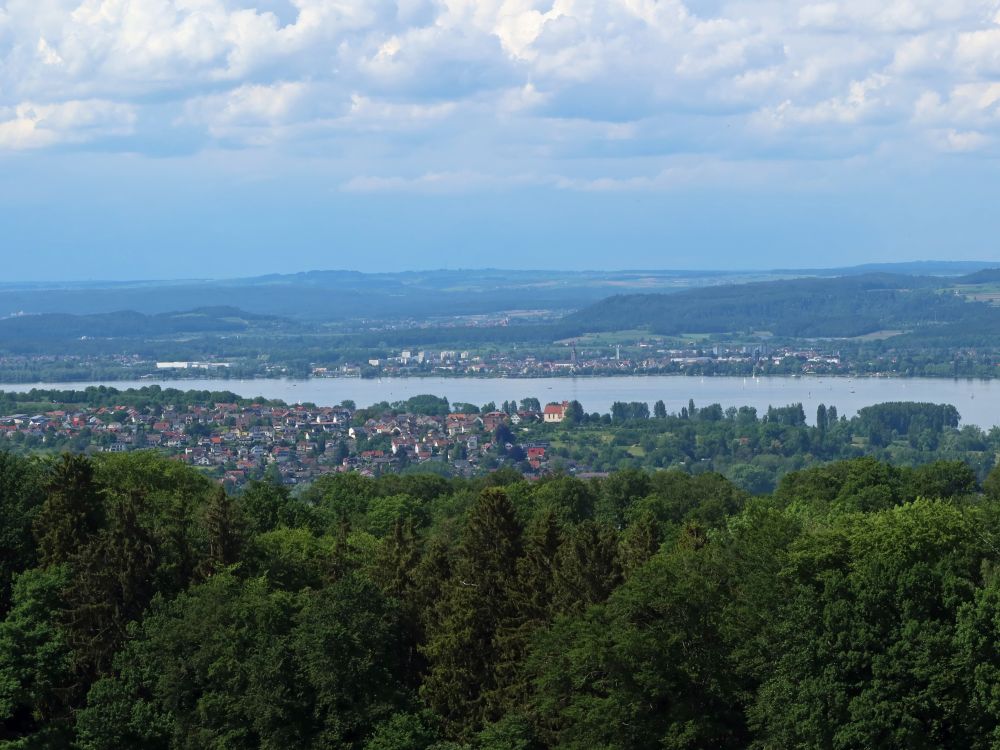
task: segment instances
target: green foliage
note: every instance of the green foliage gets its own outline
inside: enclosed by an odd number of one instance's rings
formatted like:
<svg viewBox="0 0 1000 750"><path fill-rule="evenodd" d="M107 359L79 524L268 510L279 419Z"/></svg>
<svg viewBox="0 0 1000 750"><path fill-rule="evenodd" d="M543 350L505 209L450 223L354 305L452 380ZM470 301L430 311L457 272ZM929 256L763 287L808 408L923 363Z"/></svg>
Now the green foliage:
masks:
<svg viewBox="0 0 1000 750"><path fill-rule="evenodd" d="M317 523L311 508L303 502L292 498L288 488L282 485L265 482L253 481L243 488L239 498L243 519L249 534L264 533L282 527L312 526Z"/></svg>
<svg viewBox="0 0 1000 750"><path fill-rule="evenodd" d="M936 293L935 287L942 285L940 279L884 274L866 274L831 278L809 278L707 287L668 294L635 294L610 297L566 317L565 324L587 331L609 331L647 328L661 334L767 331L783 336L806 337L854 337L886 329L909 329L917 326L936 327L942 322L961 324L966 328L999 320L997 311L986 304L967 302L964 298Z"/></svg>
<svg viewBox="0 0 1000 750"><path fill-rule="evenodd" d="M965 747L984 750L1000 743L1000 552L1000 512L992 474L981 493L972 466L944 458L910 468L863 457L787 472L772 495L753 496L714 471L621 471L590 481L557 474L531 483L510 469L475 481L427 476L329 477L293 498L282 488L261 483L232 496L188 468L145 454L59 460L46 467L0 456L0 486L9 517L11 596L0 623L0 746L93 750L307 748L454 750L584 748ZM706 439L719 429L754 430L784 443L803 433L798 408L758 417L704 407L650 421ZM827 413L827 440L845 427Z"/></svg>
<svg viewBox="0 0 1000 750"><path fill-rule="evenodd" d="M555 557L554 586L554 605L558 612L575 613L583 611L589 605L603 602L621 581L622 572L618 546L618 534L607 524L588 520L577 525L560 546Z"/></svg>
<svg viewBox="0 0 1000 750"><path fill-rule="evenodd" d="M292 594L276 590L260 579L240 580L222 573L170 602L158 601L117 661L120 676L99 681L91 691L89 704L77 719L83 748L135 747L204 748L359 747L380 720L406 701L397 683L392 645L397 614L369 583L349 576L322 591Z"/></svg>
<svg viewBox="0 0 1000 750"><path fill-rule="evenodd" d="M647 403L643 402L613 402L611 409L611 417L614 422L624 422L634 420L641 420L649 418L649 407Z"/></svg>
<svg viewBox="0 0 1000 750"><path fill-rule="evenodd" d="M566 522L575 523L593 516L596 499L593 486L589 483L567 476L557 476L540 481L531 494L538 509L551 511Z"/></svg>
<svg viewBox="0 0 1000 750"><path fill-rule="evenodd" d="M16 574L33 566L37 555L32 531L33 521L43 501L41 470L37 462L0 451L0 549L3 553L0 557L0 615L6 612L10 605L12 581Z"/></svg>
<svg viewBox="0 0 1000 750"><path fill-rule="evenodd" d="M66 743L69 735L70 699L73 694L76 678L73 667L73 654L64 632L53 615L63 609L62 594L70 579L66 566L27 570L15 578L12 608L0 625L0 718L4 740L25 742L26 746L42 748L57 748Z"/></svg>
<svg viewBox="0 0 1000 750"><path fill-rule="evenodd" d="M784 574L790 597L779 611L778 658L749 712L765 746L859 747L863 746L930 747L985 747L976 728L977 718L969 713L971 685L962 667L957 615L975 601L985 557L992 554L972 531L980 523L976 513L936 501L921 501L863 516L848 516L835 529L806 534L794 546Z"/></svg>
<svg viewBox="0 0 1000 750"><path fill-rule="evenodd" d="M721 586L706 549L681 546L669 554L659 555L614 593L606 605L590 608L579 619L558 621L540 640L539 649L533 657L538 683L537 708L548 743L561 747L669 748L744 747L748 737L739 706L739 682L728 660L728 650L721 632Z"/></svg>
<svg viewBox="0 0 1000 750"><path fill-rule="evenodd" d="M431 395L417 395L406 400L403 405L405 411L410 413L440 416L448 414L451 410L447 399Z"/></svg>
<svg viewBox="0 0 1000 750"><path fill-rule="evenodd" d="M454 564L454 569L428 627L428 639L423 651L429 663L429 670L421 691L422 697L441 718L449 734L460 738L467 737L485 721L498 717L494 693L501 688L495 670L498 659L498 634L502 626L513 614L513 586L522 546L521 527L512 504L503 489L491 488L484 491L470 513Z"/></svg>
<svg viewBox="0 0 1000 750"><path fill-rule="evenodd" d="M364 746L364 750L426 750L436 741L436 734L420 715L409 713L397 713L379 725L371 738Z"/></svg>
<svg viewBox="0 0 1000 750"><path fill-rule="evenodd" d="M308 594L297 616L290 643L297 666L298 677L308 688L307 699L311 709L308 725L312 743L321 747L343 747L358 746L371 734L373 727L409 703L409 694L401 682L402 670L401 655L395 645L399 639L399 612L394 602L385 599L371 583L358 576L347 576L323 590Z"/></svg>
<svg viewBox="0 0 1000 750"><path fill-rule="evenodd" d="M37 542L40 562L44 565L64 563L77 553L103 523L102 508L95 484L93 466L85 457L66 454L52 466L46 490L46 498L34 522L34 531Z"/></svg>

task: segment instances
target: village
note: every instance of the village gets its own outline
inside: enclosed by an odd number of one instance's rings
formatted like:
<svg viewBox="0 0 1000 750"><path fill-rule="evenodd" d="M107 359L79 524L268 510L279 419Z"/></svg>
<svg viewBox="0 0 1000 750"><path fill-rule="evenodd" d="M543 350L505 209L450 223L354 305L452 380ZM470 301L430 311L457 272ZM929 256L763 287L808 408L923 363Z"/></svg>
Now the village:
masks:
<svg viewBox="0 0 1000 750"><path fill-rule="evenodd" d="M578 375L677 374L695 370L733 374L749 374L753 372L784 374L836 374L846 372L840 352L814 348L791 347L706 345L681 348L657 348L655 343L640 341L626 346L605 346L597 349L569 344L553 352L525 354L509 351L492 352L404 350L392 356L371 359L363 363L346 363L339 366L315 366L310 374L315 377L402 377L410 375L460 376L539 377Z"/></svg>
<svg viewBox="0 0 1000 750"><path fill-rule="evenodd" d="M52 382L86 380L155 380L163 378L210 378L222 380L261 377L404 377L409 376L530 378L591 375L668 374L848 374L860 366L831 347L772 346L768 344L734 345L708 343L670 348L655 341L640 340L622 344L596 346L585 341L525 349L403 349L388 353L374 350L366 360L346 359L333 350L308 364L250 357L209 358L204 360L152 359L133 353L125 355L13 355L0 353L0 374L9 382ZM866 369L866 375L892 369L892 362L886 361Z"/></svg>
<svg viewBox="0 0 1000 750"><path fill-rule="evenodd" d="M544 472L549 466L548 442L518 442L511 430L534 424L558 424L566 418L569 402L550 404L542 408L535 399L525 399L520 408L512 402L480 413L423 414L389 409L377 416L370 416L371 409L357 411L352 404L325 406L220 403L177 407L170 405L142 409L123 405L0 416L0 447L29 450L120 453L141 450L156 450L203 471L234 489L254 479L267 479L291 485L305 483L327 473L355 471L370 476L402 471L414 465L432 463L426 469L459 476L470 476L509 463L528 473Z"/></svg>

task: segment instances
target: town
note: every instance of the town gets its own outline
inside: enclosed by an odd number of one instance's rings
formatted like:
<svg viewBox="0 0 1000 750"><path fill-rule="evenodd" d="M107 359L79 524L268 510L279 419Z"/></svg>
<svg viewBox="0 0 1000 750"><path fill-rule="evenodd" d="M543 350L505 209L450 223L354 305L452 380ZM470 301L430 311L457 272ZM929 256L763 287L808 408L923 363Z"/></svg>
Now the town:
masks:
<svg viewBox="0 0 1000 750"><path fill-rule="evenodd" d="M814 348L708 344L681 348L665 348L657 342L641 340L630 344L584 348L572 343L542 352L526 354L509 351L476 352L448 350L403 350L392 356L370 359L364 363L346 363L337 367L315 366L310 375L318 377L352 376L359 377L431 375L445 376L550 377L564 375L676 374L688 372L717 371L738 374L766 373L771 374L842 374L847 372L839 351Z"/></svg>
<svg viewBox="0 0 1000 750"><path fill-rule="evenodd" d="M180 407L170 404L142 408L122 404L0 416L1 444L10 449L116 453L152 449L198 468L233 488L262 477L288 485L304 484L323 474L354 471L370 477L403 470L416 464L431 464L426 469L459 476L470 476L509 463L526 472L542 472L550 467L547 442L518 442L511 429L563 422L571 406L569 401L542 406L533 398L480 408L470 404L458 405L463 411L448 411L447 400L421 395L399 405L358 409L350 401L337 406L286 405L275 403L204 403Z"/></svg>
<svg viewBox="0 0 1000 750"><path fill-rule="evenodd" d="M611 336L594 341L586 338L541 345L490 346L477 348L383 348L342 351L335 347L317 349L310 357L261 356L256 351L229 356L202 353L199 359L179 357L183 350L171 352L170 358L153 358L136 353L15 355L0 353L0 383L149 381L190 379L237 380L256 378L283 378L476 377L526 378L673 374L750 376L821 375L924 377L997 377L1000 353L992 348L957 347L944 358L930 351L920 352L892 349L872 350L857 342L834 341L734 343L709 339L683 341Z"/></svg>

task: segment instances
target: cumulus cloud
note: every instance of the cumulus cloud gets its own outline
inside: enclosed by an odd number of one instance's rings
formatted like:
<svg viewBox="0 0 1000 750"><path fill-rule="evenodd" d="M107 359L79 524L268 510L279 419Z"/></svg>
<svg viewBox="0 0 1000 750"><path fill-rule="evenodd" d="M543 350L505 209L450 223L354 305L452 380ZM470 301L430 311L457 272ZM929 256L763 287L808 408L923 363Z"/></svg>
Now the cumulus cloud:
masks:
<svg viewBox="0 0 1000 750"><path fill-rule="evenodd" d="M69 143L107 148L109 139L129 134L128 149L156 152L165 117L201 148L289 149L328 158L347 153L339 177L346 190L404 190L453 185L474 189L512 183L509 175L547 175L548 184L575 189L657 189L677 182L645 159L681 154L745 164L839 154L844 157L929 147L947 156L990 148L995 141L1000 95L1000 5L996 0L825 0L805 3L679 0L8 0L0 10L0 149L39 149Z"/></svg>
<svg viewBox="0 0 1000 750"><path fill-rule="evenodd" d="M249 145L265 145L285 135L284 130L307 118L316 110L313 101L318 95L314 87L302 82L277 82L273 84L245 84L222 93L195 97L185 103L183 116L178 119L178 124L186 123L204 127L209 135L217 139L239 141Z"/></svg>
<svg viewBox="0 0 1000 750"><path fill-rule="evenodd" d="M50 104L22 103L12 108L0 109L0 149L11 150L29 150L70 143L85 143L110 137L130 135L133 131L136 117L133 107L125 104L99 100L84 100Z"/></svg>
<svg viewBox="0 0 1000 750"><path fill-rule="evenodd" d="M492 189L542 184L546 182L530 175L503 176L466 171L460 172L430 172L417 175L413 177L364 175L353 177L341 186L345 192L366 193L401 192L438 193L458 193L470 190Z"/></svg>

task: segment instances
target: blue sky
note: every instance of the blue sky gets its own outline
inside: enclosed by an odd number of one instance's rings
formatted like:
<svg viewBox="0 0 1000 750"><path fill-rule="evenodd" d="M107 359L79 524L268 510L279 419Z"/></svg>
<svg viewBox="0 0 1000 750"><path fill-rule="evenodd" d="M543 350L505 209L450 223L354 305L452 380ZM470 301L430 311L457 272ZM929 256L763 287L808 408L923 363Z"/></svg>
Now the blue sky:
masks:
<svg viewBox="0 0 1000 750"><path fill-rule="evenodd" d="M324 268L370 270L473 267L568 268L747 268L828 266L911 259L999 259L1000 2L907 0L818 2L695 0L114 0L8 0L0 5L0 241L5 279L218 277Z"/></svg>

